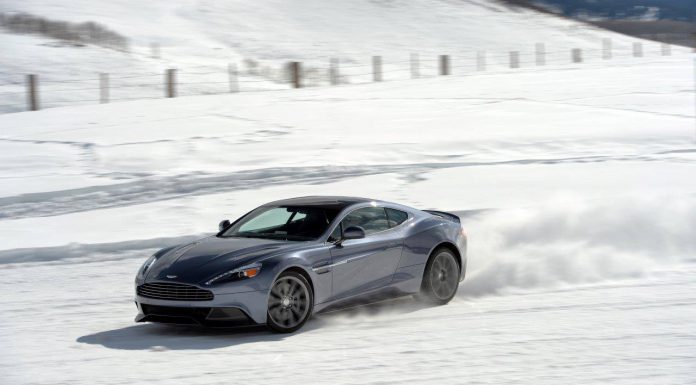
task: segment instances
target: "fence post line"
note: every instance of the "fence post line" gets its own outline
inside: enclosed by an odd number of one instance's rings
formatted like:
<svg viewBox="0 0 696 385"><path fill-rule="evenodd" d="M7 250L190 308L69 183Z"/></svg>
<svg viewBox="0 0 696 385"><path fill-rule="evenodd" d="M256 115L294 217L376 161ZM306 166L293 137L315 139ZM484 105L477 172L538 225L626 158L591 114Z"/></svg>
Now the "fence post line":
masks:
<svg viewBox="0 0 696 385"><path fill-rule="evenodd" d="M633 56L636 57L642 57L643 55L643 48L642 43L638 42L634 42L633 45Z"/></svg>
<svg viewBox="0 0 696 385"><path fill-rule="evenodd" d="M301 63L299 62L290 62L289 66L290 72L291 82L293 86L293 88L300 88L302 87L301 80Z"/></svg>
<svg viewBox="0 0 696 385"><path fill-rule="evenodd" d="M450 64L449 55L441 55L439 56L440 68L440 75L441 75L445 76L450 75Z"/></svg>
<svg viewBox="0 0 696 385"><path fill-rule="evenodd" d="M661 52L662 56L670 56L671 54L671 45L667 43L662 43L661 46Z"/></svg>
<svg viewBox="0 0 696 385"><path fill-rule="evenodd" d="M165 97L170 98L176 97L176 69L167 69L165 79L166 90Z"/></svg>
<svg viewBox="0 0 696 385"><path fill-rule="evenodd" d="M510 68L519 68L520 65L519 60L519 51L511 51L509 54Z"/></svg>
<svg viewBox="0 0 696 385"><path fill-rule="evenodd" d="M603 54L602 56L604 60L607 60L612 59L612 40L609 38L604 38L603 41Z"/></svg>
<svg viewBox="0 0 696 385"><path fill-rule="evenodd" d="M151 52L151 57L155 59L160 59L160 47L159 43L152 43L150 44Z"/></svg>
<svg viewBox="0 0 696 385"><path fill-rule="evenodd" d="M109 102L109 75L106 73L101 73L99 74L100 96L100 104L104 104Z"/></svg>
<svg viewBox="0 0 696 385"><path fill-rule="evenodd" d="M228 63L228 71L229 91L230 93L234 93L239 92L239 86L238 79L237 74L238 76L236 64L232 63Z"/></svg>
<svg viewBox="0 0 696 385"><path fill-rule="evenodd" d="M574 48L573 50L572 48L571 54L572 62L575 63L583 63L582 50L578 48Z"/></svg>
<svg viewBox="0 0 696 385"><path fill-rule="evenodd" d="M38 92L37 87L38 79L37 75L30 74L26 76L27 95L28 109L31 111L35 111L39 110L38 96Z"/></svg>
<svg viewBox="0 0 696 385"><path fill-rule="evenodd" d="M339 85L340 81L339 82L340 77L339 72L339 59L335 58L331 58L330 61L329 79L331 85Z"/></svg>
<svg viewBox="0 0 696 385"><path fill-rule="evenodd" d="M477 64L477 71L485 71L486 69L486 55L485 51L477 51L477 58L476 56Z"/></svg>
<svg viewBox="0 0 696 385"><path fill-rule="evenodd" d="M694 57L693 62L693 73L694 77L693 82L694 80L694 86L696 90L696 57ZM696 92L694 92L694 106L696 112ZM695 134L694 139L694 143L696 143L696 131L693 133ZM695 119L694 120L696 124L696 113L695 115ZM696 45L694 49L696 53ZM696 33L694 36L696 37Z"/></svg>
<svg viewBox="0 0 696 385"><path fill-rule="evenodd" d="M539 66L544 66L546 63L546 55L545 44L543 43L536 43L535 49L536 57L536 65Z"/></svg>
<svg viewBox="0 0 696 385"><path fill-rule="evenodd" d="M413 79L418 78L420 77L419 68L419 55L416 53L411 53L410 56L410 62L411 78Z"/></svg>
<svg viewBox="0 0 696 385"><path fill-rule="evenodd" d="M373 72L373 81L377 82L382 81L382 63L381 56L373 56L372 58Z"/></svg>

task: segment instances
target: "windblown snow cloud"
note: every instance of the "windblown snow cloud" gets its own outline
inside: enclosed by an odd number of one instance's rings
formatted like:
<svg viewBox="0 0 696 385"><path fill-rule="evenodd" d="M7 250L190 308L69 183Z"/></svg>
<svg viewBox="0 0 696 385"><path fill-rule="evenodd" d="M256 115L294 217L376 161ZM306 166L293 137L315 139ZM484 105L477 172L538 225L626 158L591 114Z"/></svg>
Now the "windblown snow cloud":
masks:
<svg viewBox="0 0 696 385"><path fill-rule="evenodd" d="M512 288L532 288L593 282L639 276L657 268L693 260L696 255L696 198L653 197L593 202L584 202L574 199L559 199L542 207L488 212L468 221L465 225L470 236L468 276L459 292L463 295L480 295L497 293Z"/></svg>

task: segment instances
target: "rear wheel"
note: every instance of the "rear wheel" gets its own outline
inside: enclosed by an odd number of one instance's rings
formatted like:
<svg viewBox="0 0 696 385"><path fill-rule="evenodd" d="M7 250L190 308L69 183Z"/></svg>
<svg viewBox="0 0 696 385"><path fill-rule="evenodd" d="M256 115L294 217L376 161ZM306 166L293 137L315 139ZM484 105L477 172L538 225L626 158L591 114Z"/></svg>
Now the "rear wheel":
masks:
<svg viewBox="0 0 696 385"><path fill-rule="evenodd" d="M456 258L452 252L446 248L442 248L435 251L426 265L420 293L417 297L423 301L438 305L443 305L449 302L454 296L458 288L460 271Z"/></svg>
<svg viewBox="0 0 696 385"><path fill-rule="evenodd" d="M292 271L283 273L274 282L269 295L267 317L267 325L276 332L287 333L293 332L301 328L311 315L313 304L313 295L310 284L305 277L298 273Z"/></svg>

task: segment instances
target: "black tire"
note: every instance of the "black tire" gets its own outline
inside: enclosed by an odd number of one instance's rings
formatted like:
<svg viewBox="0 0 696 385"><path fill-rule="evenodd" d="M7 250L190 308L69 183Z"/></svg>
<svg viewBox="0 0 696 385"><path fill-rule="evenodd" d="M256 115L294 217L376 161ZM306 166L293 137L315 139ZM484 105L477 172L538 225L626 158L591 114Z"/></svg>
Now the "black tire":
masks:
<svg viewBox="0 0 696 385"><path fill-rule="evenodd" d="M267 325L271 330L281 333L291 333L301 328L307 321L311 317L313 308L313 292L311 286L306 278L297 272L289 271L281 274L272 285L269 295L267 310Z"/></svg>
<svg viewBox="0 0 696 385"><path fill-rule="evenodd" d="M436 305L443 305L448 303L456 294L459 284L460 268L453 252L446 248L439 248L433 252L426 265L421 287L421 291L415 298L425 302Z"/></svg>

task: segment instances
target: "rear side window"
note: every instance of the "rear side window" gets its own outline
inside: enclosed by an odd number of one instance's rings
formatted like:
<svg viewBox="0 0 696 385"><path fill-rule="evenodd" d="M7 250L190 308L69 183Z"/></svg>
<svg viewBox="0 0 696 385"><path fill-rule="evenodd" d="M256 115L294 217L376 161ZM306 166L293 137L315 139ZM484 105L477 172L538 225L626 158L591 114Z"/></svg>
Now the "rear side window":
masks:
<svg viewBox="0 0 696 385"><path fill-rule="evenodd" d="M408 215L406 212L390 208L385 208L388 219L389 227L394 227L400 225L408 219Z"/></svg>
<svg viewBox="0 0 696 385"><path fill-rule="evenodd" d="M355 210L346 216L341 223L343 229L353 226L361 227L364 230L366 235L368 235L389 229L389 226L386 214L384 208L380 207L368 207Z"/></svg>

